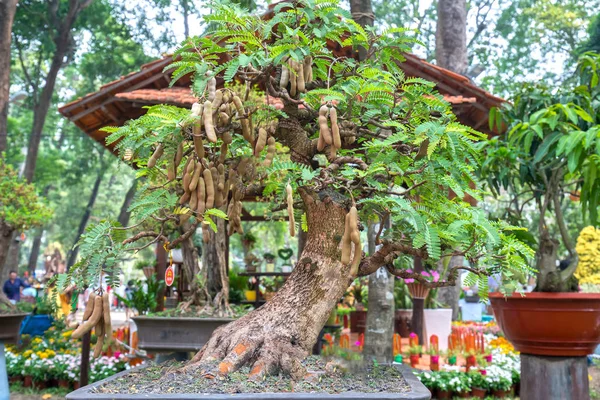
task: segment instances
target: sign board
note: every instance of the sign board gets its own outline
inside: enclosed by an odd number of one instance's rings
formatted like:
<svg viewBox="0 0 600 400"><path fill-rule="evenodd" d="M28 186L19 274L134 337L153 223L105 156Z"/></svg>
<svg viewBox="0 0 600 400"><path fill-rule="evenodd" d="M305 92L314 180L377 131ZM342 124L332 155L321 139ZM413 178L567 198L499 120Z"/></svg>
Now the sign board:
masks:
<svg viewBox="0 0 600 400"><path fill-rule="evenodd" d="M172 265L168 267L165 272L165 281L166 285L170 287L173 284L174 280L174 269Z"/></svg>

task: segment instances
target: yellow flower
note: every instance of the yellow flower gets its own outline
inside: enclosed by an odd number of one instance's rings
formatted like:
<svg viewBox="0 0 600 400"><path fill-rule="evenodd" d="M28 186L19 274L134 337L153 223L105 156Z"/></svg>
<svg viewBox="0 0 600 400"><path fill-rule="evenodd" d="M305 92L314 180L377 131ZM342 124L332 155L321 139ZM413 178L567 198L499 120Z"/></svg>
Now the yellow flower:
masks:
<svg viewBox="0 0 600 400"><path fill-rule="evenodd" d="M23 354L23 355L25 358L29 358L33 352L32 350L26 350Z"/></svg>
<svg viewBox="0 0 600 400"><path fill-rule="evenodd" d="M63 337L67 338L71 336L73 332L72 330L68 330L64 332L60 335Z"/></svg>

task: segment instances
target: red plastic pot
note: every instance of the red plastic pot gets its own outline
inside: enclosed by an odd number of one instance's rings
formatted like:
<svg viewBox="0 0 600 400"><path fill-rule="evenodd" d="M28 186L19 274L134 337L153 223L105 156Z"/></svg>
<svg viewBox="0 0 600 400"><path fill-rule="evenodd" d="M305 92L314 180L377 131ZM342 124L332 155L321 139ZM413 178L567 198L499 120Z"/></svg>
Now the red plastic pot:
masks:
<svg viewBox="0 0 600 400"><path fill-rule="evenodd" d="M47 385L45 381L35 381L34 379L33 383L34 387L39 390L41 390L46 389Z"/></svg>
<svg viewBox="0 0 600 400"><path fill-rule="evenodd" d="M505 298L501 293L493 293L489 295L497 322L508 340L512 343L516 350L526 354L554 356L585 356L594 352L595 348L600 341L600 293L535 293L517 294Z"/></svg>
<svg viewBox="0 0 600 400"><path fill-rule="evenodd" d="M63 388L64 388L68 389L70 386L69 381L65 379L59 379L58 382L58 387Z"/></svg>
<svg viewBox="0 0 600 400"><path fill-rule="evenodd" d="M487 391L486 389L478 388L472 388L471 395L472 397L484 399L486 397Z"/></svg>
<svg viewBox="0 0 600 400"><path fill-rule="evenodd" d="M507 397L509 391L501 390L493 390L492 393L493 396L501 399Z"/></svg>
<svg viewBox="0 0 600 400"><path fill-rule="evenodd" d="M32 387L33 383L32 377L30 376L25 376L24 379L23 386L26 388Z"/></svg>
<svg viewBox="0 0 600 400"><path fill-rule="evenodd" d="M415 355L410 355L410 364L413 368L417 366L419 362L419 355Z"/></svg>
<svg viewBox="0 0 600 400"><path fill-rule="evenodd" d="M451 392L449 391L436 390L436 398L439 399L450 399L451 397Z"/></svg>

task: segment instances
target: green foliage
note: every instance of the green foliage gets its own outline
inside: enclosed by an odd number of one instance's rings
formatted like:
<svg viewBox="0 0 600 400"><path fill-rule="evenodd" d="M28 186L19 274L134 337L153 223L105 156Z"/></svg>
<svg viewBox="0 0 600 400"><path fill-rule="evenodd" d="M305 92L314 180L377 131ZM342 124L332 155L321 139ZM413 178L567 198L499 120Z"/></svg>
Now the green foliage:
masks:
<svg viewBox="0 0 600 400"><path fill-rule="evenodd" d="M419 78L407 78L399 65L416 40L412 31L396 27L380 31L359 26L336 1L304 0L298 5L279 2L270 21L252 14L231 3L215 4L213 12L204 18L209 28L207 36L187 39L175 53L174 62L166 69L173 70L172 83L191 74L193 91L202 103L208 98L208 82L215 75L227 81L239 79L249 82L244 94L232 84L222 92L244 98L245 115L233 115L231 124L219 128L216 143L204 141L205 163L222 159L229 178L235 179L232 188L263 187L263 195L272 203L285 203L285 186L290 184L297 202L301 191L317 192L327 189L356 203L361 221L391 218L392 228L386 231L383 240L402 245L408 254L419 254L431 265L443 257L458 253L463 254L477 274L486 275L503 269L527 271L528 249L513 237L515 228L503 222L488 221L483 212L463 200L469 196L477 200L482 198L475 173L481 161L477 143L485 136L457 122L451 107L435 89L434 84ZM191 139L191 127L198 119L189 110L172 106L151 106L145 115L119 128L104 129L111 134L106 142L116 145L120 155L133 154L131 162L148 181L130 208L138 221L180 223L181 209L174 209L181 194L181 168L175 178L167 179L165 170L172 162L179 147L189 157L195 157ZM91 279L104 269L112 268L124 250L132 250L129 241L114 237L119 231L110 222L103 222L89 230L82 242L81 276ZM339 159L327 154L315 154L310 139L317 135L316 111L325 103L336 108L344 138L354 139L338 150ZM254 144L241 138L240 120L248 118L254 128L278 124L272 137L277 141L278 156L268 167L264 166L265 152L251 156ZM302 63L310 55L314 61L312 67L314 78L304 93L290 96L275 78L289 59ZM251 85L265 80L264 91L283 100L284 111L262 105L268 101L262 92L248 98ZM350 48L363 47L368 55L364 61L333 54L330 43ZM191 221L216 228L212 217L225 218L223 211L209 210L201 214L190 209ZM220 154L224 131L232 133L233 141L225 154ZM242 176L233 177L232 170L240 165L241 156L248 162ZM296 208L296 219L310 229L300 210ZM147 161L151 154L157 154L155 166ZM160 156L155 152L159 146L164 150Z"/></svg>
<svg viewBox="0 0 600 400"><path fill-rule="evenodd" d="M22 231L41 224L51 217L51 212L47 206L41 201L35 191L34 186L19 178L16 171L9 165L7 165L4 159L0 159L0 222L3 230L12 231Z"/></svg>
<svg viewBox="0 0 600 400"><path fill-rule="evenodd" d="M142 280L135 280L134 289L131 295L131 299L121 297L117 293L116 297L128 307L138 311L139 315L143 315L157 311L158 303L158 296L162 294L165 288L165 282L157 279L156 275L152 275L144 281ZM147 290L142 289L145 282L147 285Z"/></svg>

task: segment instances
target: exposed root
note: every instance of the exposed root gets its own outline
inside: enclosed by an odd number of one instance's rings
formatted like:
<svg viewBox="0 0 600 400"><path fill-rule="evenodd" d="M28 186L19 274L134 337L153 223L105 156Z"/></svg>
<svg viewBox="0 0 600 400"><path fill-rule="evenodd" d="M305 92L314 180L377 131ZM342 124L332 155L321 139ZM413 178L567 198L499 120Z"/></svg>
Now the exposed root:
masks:
<svg viewBox="0 0 600 400"><path fill-rule="evenodd" d="M281 373L288 374L294 379L301 379L306 375L306 371L300 362L309 354L291 339L292 335L271 335L263 331L262 324L245 317L230 324L218 328L208 342L183 369L187 371L198 371L204 378L218 378L235 371L245 365L251 365L250 379L261 379L266 375Z"/></svg>

